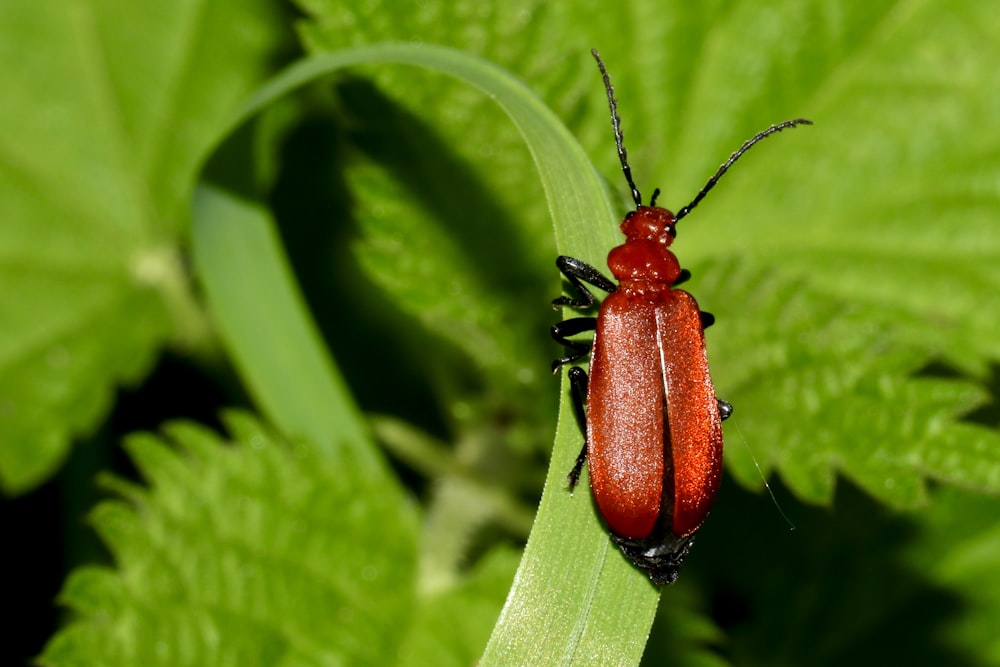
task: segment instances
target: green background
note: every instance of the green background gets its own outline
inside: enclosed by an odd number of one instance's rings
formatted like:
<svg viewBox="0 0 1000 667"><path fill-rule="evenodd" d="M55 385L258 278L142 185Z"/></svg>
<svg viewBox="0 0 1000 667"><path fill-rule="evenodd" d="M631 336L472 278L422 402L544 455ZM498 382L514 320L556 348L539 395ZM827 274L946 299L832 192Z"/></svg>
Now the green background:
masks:
<svg viewBox="0 0 1000 667"><path fill-rule="evenodd" d="M1000 443L997 412L1000 302L1000 15L983 3L894 2L510 3L202 1L135 3L8 0L0 11L0 366L0 465L8 616L4 662L52 664L637 664L910 664L999 665ZM601 267L627 203L591 47L600 49L614 81L636 182L674 210L689 201L720 162L748 136L774 122L804 115L815 122L757 146L680 227L674 250L694 277L686 287L719 321L706 335L717 392L737 408L727 427L723 491L676 584L659 594L613 550L584 493L567 494L561 484L581 441L549 363L558 352L546 330L560 316L547 306L560 289L552 258L564 252Z"/></svg>

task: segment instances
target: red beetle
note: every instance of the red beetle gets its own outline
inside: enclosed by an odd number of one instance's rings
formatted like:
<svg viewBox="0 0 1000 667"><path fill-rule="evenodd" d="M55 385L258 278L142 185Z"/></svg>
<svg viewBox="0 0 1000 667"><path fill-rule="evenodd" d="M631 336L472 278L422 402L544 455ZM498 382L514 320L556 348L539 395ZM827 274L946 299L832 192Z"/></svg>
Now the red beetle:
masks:
<svg viewBox="0 0 1000 667"><path fill-rule="evenodd" d="M619 227L627 239L608 254L608 265L617 285L591 266L575 258L559 256L557 266L580 296L555 298L553 307L591 308L598 302L584 282L608 293L596 317L571 318L552 326L552 338L569 348L569 355L553 361L553 372L590 354L590 377L577 365L568 369L574 404L586 441L569 477L570 489L577 483L585 460L589 466L592 492L599 512L625 556L659 585L672 583L697 531L706 517L718 493L722 459L722 421L732 413L732 406L716 397L706 358L704 331L715 319L700 310L693 296L674 287L690 277L669 249L676 235L676 224L696 206L732 164L754 144L783 129L812 122L799 118L774 125L752 137L723 164L691 203L674 213L655 205L657 189L646 207L631 177L612 85L599 53L593 50L607 93L618 154L637 209L627 214ZM594 330L593 344L570 339L576 333Z"/></svg>

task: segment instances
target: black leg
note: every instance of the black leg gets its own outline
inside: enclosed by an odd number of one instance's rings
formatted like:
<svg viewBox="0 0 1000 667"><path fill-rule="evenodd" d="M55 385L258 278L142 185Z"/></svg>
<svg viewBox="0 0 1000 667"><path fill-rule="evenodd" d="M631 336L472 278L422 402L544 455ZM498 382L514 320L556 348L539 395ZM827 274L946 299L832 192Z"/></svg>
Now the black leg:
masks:
<svg viewBox="0 0 1000 667"><path fill-rule="evenodd" d="M552 364L552 370L554 374L558 372L559 368L563 365L574 362L587 355L590 351L592 343L570 340L569 337L586 331L593 331L596 327L596 318L587 317L585 318L572 318L558 323L552 326L551 333L554 340L573 351L568 355L554 360Z"/></svg>
<svg viewBox="0 0 1000 667"><path fill-rule="evenodd" d="M593 267L578 259L566 256L559 256L555 262L561 272L580 295L580 299L563 296L557 298L551 303L555 309L564 306L582 309L590 308L597 303L597 299L583 283L587 283L609 293L616 291L616 285Z"/></svg>
<svg viewBox="0 0 1000 667"><path fill-rule="evenodd" d="M717 398L717 401L721 420L724 421L729 418L732 414L734 409L732 405L724 400Z"/></svg>
<svg viewBox="0 0 1000 667"><path fill-rule="evenodd" d="M691 272L686 269L682 269L677 279L673 282L671 286L675 287L688 281L691 277Z"/></svg>
<svg viewBox="0 0 1000 667"><path fill-rule="evenodd" d="M715 323L715 319L714 315L708 312L704 311L699 311L699 317L701 321L702 328L705 329L711 326Z"/></svg>
<svg viewBox="0 0 1000 667"><path fill-rule="evenodd" d="M594 286L608 293L616 292L617 286L599 271L585 262L568 256L558 256L556 265L579 295L579 298L562 296L552 301L554 308L567 306L578 309L590 309L597 303L597 299L584 283ZM590 352L593 343L570 340L571 336L596 329L597 319L592 316L567 319L552 326L551 335L555 341L569 348L570 352L564 357L554 360L552 366L554 374L563 365L579 360ZM587 454L586 433L586 414L585 410L588 382L587 373L578 367L571 367L568 372L575 417L584 437L584 444L568 476L568 484L571 491L578 483Z"/></svg>
<svg viewBox="0 0 1000 667"><path fill-rule="evenodd" d="M585 405L586 401L588 382L588 377L585 371L578 367L571 367L568 372L571 388L571 393L576 419L584 438L584 443L572 469L567 477L569 490L572 491L578 483L587 454Z"/></svg>

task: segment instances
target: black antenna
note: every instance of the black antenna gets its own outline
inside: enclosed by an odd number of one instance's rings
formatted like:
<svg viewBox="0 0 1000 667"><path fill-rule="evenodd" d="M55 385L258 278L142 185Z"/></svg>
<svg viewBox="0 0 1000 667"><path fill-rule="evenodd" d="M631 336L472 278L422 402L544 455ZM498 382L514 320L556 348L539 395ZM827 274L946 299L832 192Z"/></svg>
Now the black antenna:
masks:
<svg viewBox="0 0 1000 667"><path fill-rule="evenodd" d="M631 191L633 199L637 207L642 206L641 195L633 180L627 158L627 153L623 144L623 137L620 126L620 118L617 112L617 105L614 95L614 90L604 64L597 50L592 48L591 52L596 61L603 78L608 100L618 153L624 174Z"/></svg>
<svg viewBox="0 0 1000 667"><path fill-rule="evenodd" d="M656 205L656 201L661 193L660 188L655 188L651 198L649 206L654 208Z"/></svg>
<svg viewBox="0 0 1000 667"><path fill-rule="evenodd" d="M694 209L727 171L738 159L754 145L769 136L785 129L800 125L809 125L814 124L809 120L800 118L776 124L760 132L746 142L723 163L690 204L680 209L674 217L675 222L679 221Z"/></svg>

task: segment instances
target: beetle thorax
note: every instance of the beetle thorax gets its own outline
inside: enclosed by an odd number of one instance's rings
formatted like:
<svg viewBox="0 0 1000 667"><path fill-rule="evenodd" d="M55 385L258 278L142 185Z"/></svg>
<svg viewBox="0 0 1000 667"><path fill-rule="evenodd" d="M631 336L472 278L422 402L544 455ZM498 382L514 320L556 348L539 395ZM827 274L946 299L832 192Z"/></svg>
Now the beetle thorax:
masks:
<svg viewBox="0 0 1000 667"><path fill-rule="evenodd" d="M621 224L620 229L626 237L626 242L609 252L608 261L609 269L619 282L627 283L631 282L644 283L643 288L655 288L661 286L667 288L675 282L680 274L679 262L673 253L668 249L675 237L674 218L671 212L664 208L641 206L635 211L627 215Z"/></svg>

